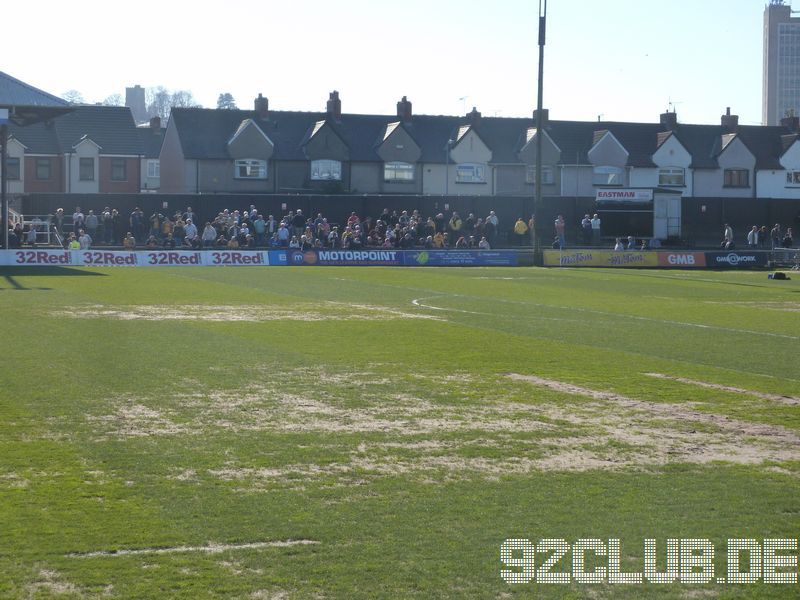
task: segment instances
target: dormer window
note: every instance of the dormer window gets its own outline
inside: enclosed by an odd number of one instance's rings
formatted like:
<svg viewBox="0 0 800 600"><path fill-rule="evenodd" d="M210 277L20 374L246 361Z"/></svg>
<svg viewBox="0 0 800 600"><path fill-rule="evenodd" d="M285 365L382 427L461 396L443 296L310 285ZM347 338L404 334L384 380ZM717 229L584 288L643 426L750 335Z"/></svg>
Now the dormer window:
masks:
<svg viewBox="0 0 800 600"><path fill-rule="evenodd" d="M412 182L414 179L414 165L410 163L394 161L396 162L387 162L384 166L384 180L388 182Z"/></svg>
<svg viewBox="0 0 800 600"><path fill-rule="evenodd" d="M235 161L235 178L240 179L267 179L267 165L265 160L253 159L239 159Z"/></svg>
<svg viewBox="0 0 800 600"><path fill-rule="evenodd" d="M672 186L681 187L685 185L685 170L681 168L668 167L670 168L663 168L659 169L658 178L658 186Z"/></svg>
<svg viewBox="0 0 800 600"><path fill-rule="evenodd" d="M456 183L485 183L485 165L481 164L468 164L458 164L456 167Z"/></svg>
<svg viewBox="0 0 800 600"><path fill-rule="evenodd" d="M311 180L316 181L341 181L342 177L342 165L340 161L327 159L320 160L315 160L311 162Z"/></svg>
<svg viewBox="0 0 800 600"><path fill-rule="evenodd" d="M593 176L593 185L602 186L619 186L623 185L623 169L618 167L608 166L599 166L594 167Z"/></svg>

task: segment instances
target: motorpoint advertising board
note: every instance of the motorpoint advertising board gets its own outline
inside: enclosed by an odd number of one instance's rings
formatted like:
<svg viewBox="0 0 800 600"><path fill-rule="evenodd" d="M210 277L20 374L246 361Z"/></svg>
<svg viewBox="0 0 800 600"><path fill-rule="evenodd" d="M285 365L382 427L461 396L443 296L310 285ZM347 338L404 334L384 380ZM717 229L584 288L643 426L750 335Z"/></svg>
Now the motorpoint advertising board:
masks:
<svg viewBox="0 0 800 600"><path fill-rule="evenodd" d="M328 250L288 251L286 263L274 259L272 264L305 265L368 266L516 266L518 262L517 253L513 251L434 250L409 251L397 250L380 250L365 249L361 250Z"/></svg>

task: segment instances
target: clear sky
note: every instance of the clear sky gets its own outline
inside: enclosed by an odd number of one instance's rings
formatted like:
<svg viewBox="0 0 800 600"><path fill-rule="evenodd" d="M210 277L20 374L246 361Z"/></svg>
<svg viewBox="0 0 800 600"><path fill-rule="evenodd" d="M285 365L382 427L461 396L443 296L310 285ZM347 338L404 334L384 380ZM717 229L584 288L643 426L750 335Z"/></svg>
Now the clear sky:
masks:
<svg viewBox="0 0 800 600"><path fill-rule="evenodd" d="M38 0L34 10L4 21L0 70L58 96L74 88L89 102L98 102L133 85L190 91L201 105L214 108L219 93L231 92L240 108L250 108L259 92L269 98L270 108L280 110L324 110L329 91L339 90L344 113L391 114L403 94L413 102L415 114L463 114L474 106L486 116L529 116L536 104L538 55L537 34L538 0L336 0L228 0L222 3L175 0L141 0L124 4L102 0L84 0L78 3ZM763 9L767 0L548 0L544 103L553 119L655 121L672 100L681 123L717 123L728 105L744 125L761 123Z"/></svg>

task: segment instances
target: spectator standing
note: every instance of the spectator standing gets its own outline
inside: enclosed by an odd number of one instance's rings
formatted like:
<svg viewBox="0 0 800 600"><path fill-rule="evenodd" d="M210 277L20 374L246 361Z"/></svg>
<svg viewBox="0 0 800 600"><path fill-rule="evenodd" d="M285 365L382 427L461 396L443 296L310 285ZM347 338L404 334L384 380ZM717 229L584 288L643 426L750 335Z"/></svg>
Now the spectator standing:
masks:
<svg viewBox="0 0 800 600"><path fill-rule="evenodd" d="M485 236L491 247L496 247L497 243L497 238L499 231L499 220L494 211L492 210L486 218L485 221Z"/></svg>
<svg viewBox="0 0 800 600"><path fill-rule="evenodd" d="M591 219L592 237L592 241L593 245L598 246L600 245L601 237L601 220L596 212Z"/></svg>
<svg viewBox="0 0 800 600"><path fill-rule="evenodd" d="M80 250L86 250L90 249L93 240L89 234L84 230L80 230L78 239L79 245Z"/></svg>
<svg viewBox="0 0 800 600"><path fill-rule="evenodd" d="M734 239L732 227L727 223L726 224L725 222L723 239L727 238L729 241L733 242Z"/></svg>
<svg viewBox="0 0 800 600"><path fill-rule="evenodd" d="M559 250L563 250L566 246L565 229L565 222L563 216L559 214L554 222L554 226Z"/></svg>
<svg viewBox="0 0 800 600"><path fill-rule="evenodd" d="M782 237L780 224L777 222L770 232L772 243L772 248L773 250L777 248L781 247L782 241Z"/></svg>
<svg viewBox="0 0 800 600"><path fill-rule="evenodd" d="M114 223L112 217L111 209L106 206L101 216L104 242L109 245L114 244Z"/></svg>
<svg viewBox="0 0 800 600"><path fill-rule="evenodd" d="M792 228L788 227L784 236L782 239L782 246L785 248L793 248L793 235Z"/></svg>
<svg viewBox="0 0 800 600"><path fill-rule="evenodd" d="M581 226L583 238L583 242L585 246L590 245L592 237L592 230L591 219L588 213L584 217L581 221Z"/></svg>
<svg viewBox="0 0 800 600"><path fill-rule="evenodd" d="M747 243L750 248L754 249L758 246L759 240L759 230L757 225L754 225L748 233L747 238Z"/></svg>
<svg viewBox="0 0 800 600"><path fill-rule="evenodd" d="M99 224L99 219L95 214L93 210L89 210L89 211L85 218L85 228L86 232L92 239L96 239L97 235L97 231Z"/></svg>
<svg viewBox="0 0 800 600"><path fill-rule="evenodd" d="M513 229L516 240L518 246L524 246L529 228L528 227L523 220L522 217L519 217L515 224Z"/></svg>
<svg viewBox="0 0 800 600"><path fill-rule="evenodd" d="M73 214L73 232L77 235L80 230L84 228L85 217L79 206L76 206L75 212Z"/></svg>

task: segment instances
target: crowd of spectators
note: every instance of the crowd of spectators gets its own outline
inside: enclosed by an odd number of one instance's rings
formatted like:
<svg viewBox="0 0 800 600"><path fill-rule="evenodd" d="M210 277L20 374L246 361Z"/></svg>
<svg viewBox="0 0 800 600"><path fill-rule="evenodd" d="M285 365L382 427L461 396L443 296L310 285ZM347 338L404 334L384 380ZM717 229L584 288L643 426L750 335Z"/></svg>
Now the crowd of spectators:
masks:
<svg viewBox="0 0 800 600"><path fill-rule="evenodd" d="M332 223L321 213L311 216L298 209L276 217L259 211L253 204L248 209L219 212L212 220L202 221L190 206L169 216L157 211L148 216L137 206L128 216L108 207L96 214L92 209L85 213L78 206L69 219L61 207L48 221L32 222L26 229L12 232L16 245L34 245L44 232L52 228L63 247L73 247L76 240L82 249L94 246L121 246L127 249L141 248L190 249L215 248L293 248L300 249L329 248L353 249L364 248L391 248L395 249L428 248L488 249L507 242L507 234L500 231L500 222L494 211L482 218L470 213L464 218L457 212L424 216L418 211L390 211L386 209L377 217L361 217L353 211L344 223ZM525 222L520 218L512 229L515 242L520 245L530 244Z"/></svg>

